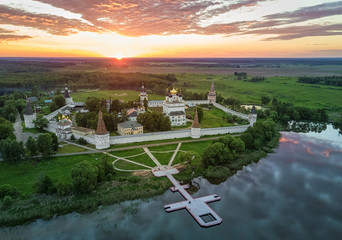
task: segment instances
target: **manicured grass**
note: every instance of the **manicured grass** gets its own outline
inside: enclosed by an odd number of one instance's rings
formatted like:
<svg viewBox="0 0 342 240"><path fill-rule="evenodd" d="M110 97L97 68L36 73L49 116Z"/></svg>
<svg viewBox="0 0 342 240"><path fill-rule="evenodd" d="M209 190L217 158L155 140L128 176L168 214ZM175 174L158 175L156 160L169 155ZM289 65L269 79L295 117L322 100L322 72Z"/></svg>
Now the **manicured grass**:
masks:
<svg viewBox="0 0 342 240"><path fill-rule="evenodd" d="M169 145L164 145L151 147L147 148L151 151L169 151L174 150L176 149L178 144L171 144Z"/></svg>
<svg viewBox="0 0 342 240"><path fill-rule="evenodd" d="M64 146L60 147L59 147L58 151L55 153L58 154L73 153L78 152L82 152L87 151L87 149L81 148L77 146L70 144L65 145L61 144L62 145Z"/></svg>
<svg viewBox="0 0 342 240"><path fill-rule="evenodd" d="M68 156L58 157L54 157L48 160L36 161L38 160L27 160L23 161L13 164L9 164L5 162L0 162L0 186L4 184L9 184L12 186L17 188L20 192L25 193L33 193L33 187L36 182L40 176L45 174L50 177L54 180L60 180L64 182L71 182L70 171L74 164L85 160L92 161L96 161L95 158L99 158L103 156L102 154L85 154L83 155Z"/></svg>
<svg viewBox="0 0 342 240"><path fill-rule="evenodd" d="M109 149L114 149L128 147L135 146L139 146L151 144L155 144L169 142L175 142L185 140L189 140L193 139L190 137L186 137L188 138L171 139L162 140L150 141L141 142L135 143L119 144L115 145L111 145Z"/></svg>
<svg viewBox="0 0 342 240"><path fill-rule="evenodd" d="M125 157L134 155L139 154L144 152L145 151L141 148L135 148L137 149L132 149L120 151L114 151L110 152L111 154L121 157Z"/></svg>
<svg viewBox="0 0 342 240"><path fill-rule="evenodd" d="M163 165L168 165L169 161L170 161L173 154L175 153L172 152L168 152L170 153L152 153L157 160Z"/></svg>
<svg viewBox="0 0 342 240"><path fill-rule="evenodd" d="M137 100L139 96L139 92L138 91L130 90L100 90L96 91L92 91L73 93L72 96L74 101L81 102L85 102L88 97L95 97L109 99L109 98L122 100L126 102L129 101L135 101ZM153 94L149 94L148 96L149 100L163 100L164 96Z"/></svg>
<svg viewBox="0 0 342 240"><path fill-rule="evenodd" d="M229 76L209 74L176 74L178 81L178 86L182 86L185 82L187 85L186 90L193 92L207 92L210 88L211 81L214 80L216 92L226 98L229 97L234 97L238 99L243 103L261 103L261 96L265 95L271 98L275 97L279 100L292 103L296 106L303 106L311 108L324 108L328 109L341 110L342 102L341 93L341 87L327 86L320 86L308 84L297 83L298 77L267 77L264 82L250 82L238 80L233 76Z"/></svg>
<svg viewBox="0 0 342 240"><path fill-rule="evenodd" d="M200 127L203 128L212 128L223 127L232 126L233 124L227 122L225 118L226 118L227 114L218 108L213 107L209 110L207 110L203 109L203 118L201 122L200 123ZM191 115L194 117L195 112L195 108L188 108L186 112L186 113Z"/></svg>
<svg viewBox="0 0 342 240"><path fill-rule="evenodd" d="M110 153L114 155L114 156L123 157L127 157L127 159L140 163L144 164L151 167L155 167L156 165L149 157L146 153L138 156L132 157L128 157L130 156L142 153L144 153L144 150L141 148L136 148L138 149L133 149L121 151L115 151Z"/></svg>
<svg viewBox="0 0 342 240"><path fill-rule="evenodd" d="M209 141L192 142L188 143L184 143L181 145L180 150L187 151L194 151L198 153L200 155L202 155L206 147L210 145L213 140L207 140Z"/></svg>
<svg viewBox="0 0 342 240"><path fill-rule="evenodd" d="M142 166L138 165L128 162L127 162L123 160L117 160L119 161L115 162L114 166L120 169L125 170L135 170L148 169Z"/></svg>

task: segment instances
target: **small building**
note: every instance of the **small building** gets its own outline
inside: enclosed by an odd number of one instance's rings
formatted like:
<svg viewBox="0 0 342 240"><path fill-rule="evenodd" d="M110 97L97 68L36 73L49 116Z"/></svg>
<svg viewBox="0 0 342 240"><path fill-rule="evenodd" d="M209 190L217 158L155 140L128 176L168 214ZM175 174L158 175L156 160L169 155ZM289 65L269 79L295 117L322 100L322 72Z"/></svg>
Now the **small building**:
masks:
<svg viewBox="0 0 342 240"><path fill-rule="evenodd" d="M84 136L91 135L95 134L95 130L83 127L72 127L72 134L77 135Z"/></svg>
<svg viewBox="0 0 342 240"><path fill-rule="evenodd" d="M138 111L139 110L137 110L133 108L134 109L128 109L127 112L127 116L129 121L137 121Z"/></svg>
<svg viewBox="0 0 342 240"><path fill-rule="evenodd" d="M118 133L121 135L129 135L142 134L143 132L143 126L139 123L135 121L125 121L127 122L120 123L116 126L118 126Z"/></svg>
<svg viewBox="0 0 342 240"><path fill-rule="evenodd" d="M163 107L163 101L161 100L151 100L153 101L148 101L148 107Z"/></svg>

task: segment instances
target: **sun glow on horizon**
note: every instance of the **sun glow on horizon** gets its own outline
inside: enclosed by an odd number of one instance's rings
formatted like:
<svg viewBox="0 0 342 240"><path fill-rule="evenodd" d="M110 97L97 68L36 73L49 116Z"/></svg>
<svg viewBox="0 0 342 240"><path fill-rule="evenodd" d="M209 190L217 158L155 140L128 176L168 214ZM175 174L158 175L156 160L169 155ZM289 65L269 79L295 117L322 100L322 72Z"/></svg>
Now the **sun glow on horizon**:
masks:
<svg viewBox="0 0 342 240"><path fill-rule="evenodd" d="M120 60L124 58L122 54L118 53L120 54L117 54L113 57L117 60Z"/></svg>

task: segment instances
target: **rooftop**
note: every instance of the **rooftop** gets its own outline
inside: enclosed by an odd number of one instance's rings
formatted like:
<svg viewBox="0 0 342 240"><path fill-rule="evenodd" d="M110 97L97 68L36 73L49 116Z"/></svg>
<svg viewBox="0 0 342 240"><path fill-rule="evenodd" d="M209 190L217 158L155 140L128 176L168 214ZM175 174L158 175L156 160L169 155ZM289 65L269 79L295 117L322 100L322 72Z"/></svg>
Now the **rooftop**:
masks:
<svg viewBox="0 0 342 240"><path fill-rule="evenodd" d="M135 121L127 121L125 122L119 123L118 126L124 128L132 128L141 127L143 126L139 123Z"/></svg>
<svg viewBox="0 0 342 240"><path fill-rule="evenodd" d="M176 116L185 115L185 112L183 111L172 111L174 112L170 112L169 115L172 116Z"/></svg>

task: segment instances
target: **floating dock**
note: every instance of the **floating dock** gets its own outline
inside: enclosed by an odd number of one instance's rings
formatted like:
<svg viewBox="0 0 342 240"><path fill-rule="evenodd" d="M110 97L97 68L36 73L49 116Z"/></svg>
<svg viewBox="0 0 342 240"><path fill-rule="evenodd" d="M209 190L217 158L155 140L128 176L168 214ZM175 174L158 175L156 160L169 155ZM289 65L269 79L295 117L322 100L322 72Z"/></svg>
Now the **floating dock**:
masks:
<svg viewBox="0 0 342 240"><path fill-rule="evenodd" d="M157 177L161 177L165 176L171 181L174 186L170 188L172 192L178 191L186 200L181 202L165 205L164 208L166 212L170 212L182 209L186 209L193 217L197 221L200 226L204 227L208 227L220 224L222 220L217 213L210 208L207 204L208 203L220 200L220 197L216 194L198 198L193 198L185 189L190 187L187 185L181 185L173 176L173 174L177 174L180 172L175 168L169 166L161 165L163 166L158 166L152 169L152 173Z"/></svg>

